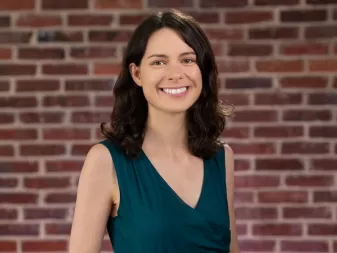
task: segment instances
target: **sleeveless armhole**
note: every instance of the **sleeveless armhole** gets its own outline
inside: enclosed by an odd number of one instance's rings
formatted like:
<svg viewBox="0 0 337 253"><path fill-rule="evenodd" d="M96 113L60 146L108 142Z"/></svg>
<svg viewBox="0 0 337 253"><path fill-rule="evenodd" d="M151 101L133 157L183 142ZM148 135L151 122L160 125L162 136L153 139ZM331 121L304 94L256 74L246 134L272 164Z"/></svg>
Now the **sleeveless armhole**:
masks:
<svg viewBox="0 0 337 253"><path fill-rule="evenodd" d="M116 145L112 143L107 139L103 140L98 143L101 144L105 146L109 151L111 156L113 168L115 170L117 183L118 183L119 193L120 197L119 198L119 206L117 211L117 215L115 217L111 217L114 219L118 217L122 206L121 202L122 202L123 183L122 176L122 171L121 171L124 166L124 159L122 151L118 149Z"/></svg>

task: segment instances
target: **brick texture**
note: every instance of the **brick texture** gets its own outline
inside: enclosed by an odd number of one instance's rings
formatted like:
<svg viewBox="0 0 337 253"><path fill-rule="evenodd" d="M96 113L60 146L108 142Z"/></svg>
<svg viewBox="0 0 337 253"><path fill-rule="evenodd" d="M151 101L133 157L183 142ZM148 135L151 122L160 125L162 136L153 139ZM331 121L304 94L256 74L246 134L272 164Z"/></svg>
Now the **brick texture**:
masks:
<svg viewBox="0 0 337 253"><path fill-rule="evenodd" d="M158 8L179 8L191 14L201 23L210 39L216 55L220 72L221 98L226 104L235 106L235 117L229 120L222 137L236 153L235 203L241 252L311 252L332 253L337 252L337 88L337 0L174 0L170 1L162 0L2 0L0 4L0 126L0 252L66 252L76 194L78 176L89 148L103 137L99 133L99 122L108 121L112 103L111 91L119 70L122 52L136 25L149 13ZM102 245L102 252L110 252L111 247L106 236Z"/></svg>

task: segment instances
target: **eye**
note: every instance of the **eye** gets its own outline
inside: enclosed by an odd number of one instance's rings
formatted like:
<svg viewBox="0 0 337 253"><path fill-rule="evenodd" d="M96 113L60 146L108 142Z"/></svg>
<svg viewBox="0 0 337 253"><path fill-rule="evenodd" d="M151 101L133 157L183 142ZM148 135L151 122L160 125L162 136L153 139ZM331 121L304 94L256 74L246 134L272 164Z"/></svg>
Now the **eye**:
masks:
<svg viewBox="0 0 337 253"><path fill-rule="evenodd" d="M156 65L157 66L162 65L165 63L162 61L155 61L150 64L152 65Z"/></svg>
<svg viewBox="0 0 337 253"><path fill-rule="evenodd" d="M189 64L196 62L194 61L196 60L189 58L187 58L183 60L184 63Z"/></svg>

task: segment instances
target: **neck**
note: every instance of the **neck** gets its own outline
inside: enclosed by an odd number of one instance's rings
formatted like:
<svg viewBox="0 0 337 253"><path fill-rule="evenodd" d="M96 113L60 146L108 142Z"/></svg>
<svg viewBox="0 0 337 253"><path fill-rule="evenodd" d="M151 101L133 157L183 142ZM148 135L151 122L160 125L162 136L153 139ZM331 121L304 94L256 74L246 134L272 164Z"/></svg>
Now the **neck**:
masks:
<svg viewBox="0 0 337 253"><path fill-rule="evenodd" d="M170 154L188 150L187 149L187 135L186 120L185 113L172 113L172 114L160 112L149 107L148 119L147 122L146 129L143 146L146 148L147 145L157 148L154 149L169 155ZM153 148L150 149L153 150Z"/></svg>

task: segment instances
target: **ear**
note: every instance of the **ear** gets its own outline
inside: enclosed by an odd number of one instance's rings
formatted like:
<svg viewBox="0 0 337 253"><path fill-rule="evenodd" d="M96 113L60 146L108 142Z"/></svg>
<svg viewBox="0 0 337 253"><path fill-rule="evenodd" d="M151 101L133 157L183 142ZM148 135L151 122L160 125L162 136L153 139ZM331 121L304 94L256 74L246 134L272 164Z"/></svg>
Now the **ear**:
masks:
<svg viewBox="0 0 337 253"><path fill-rule="evenodd" d="M142 86L141 83L140 75L140 71L138 66L135 65L137 64L131 63L129 66L129 70L132 77L134 81L137 85L141 87Z"/></svg>

